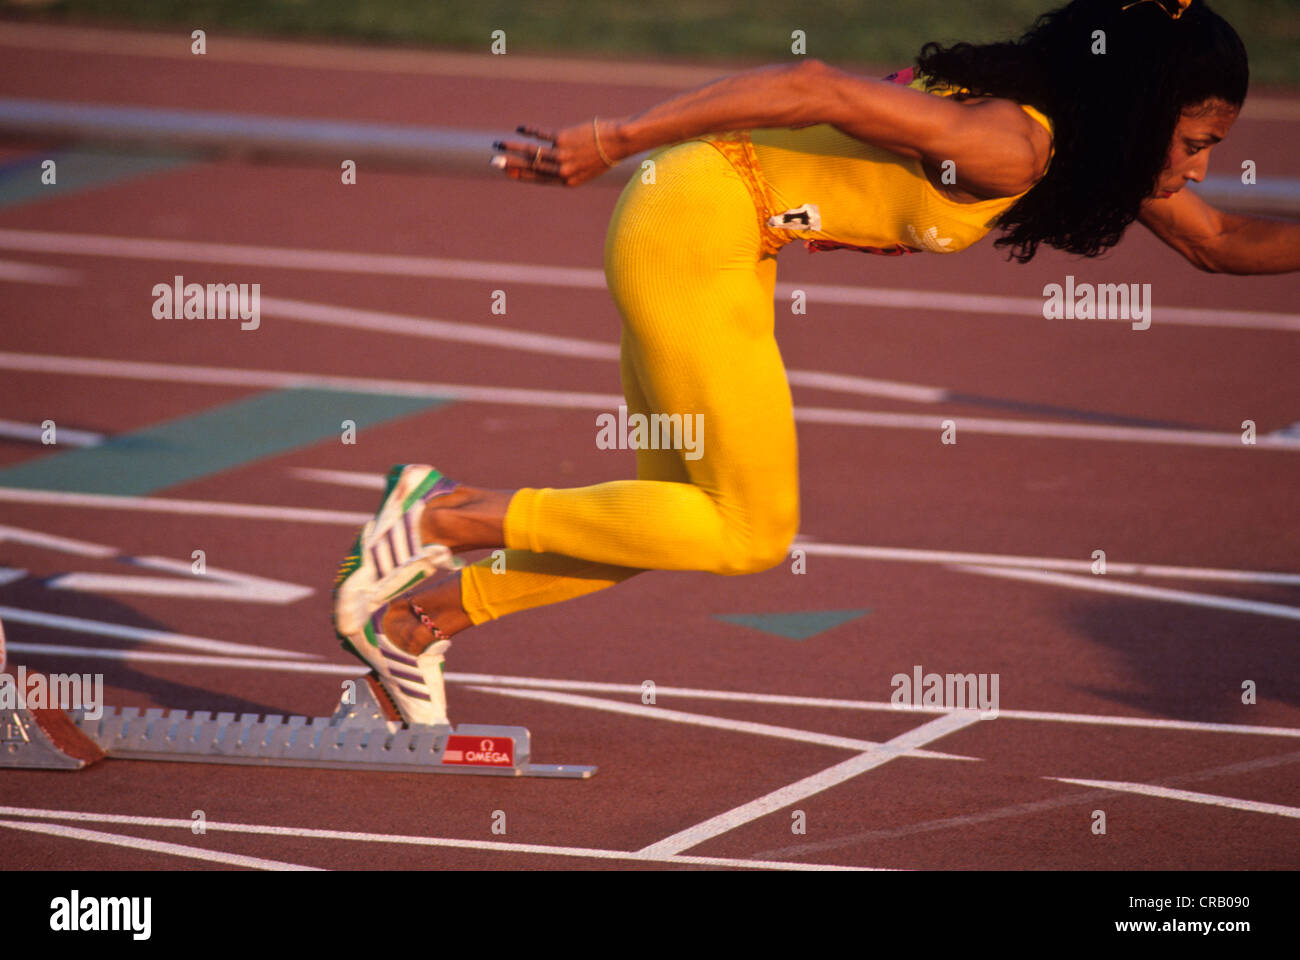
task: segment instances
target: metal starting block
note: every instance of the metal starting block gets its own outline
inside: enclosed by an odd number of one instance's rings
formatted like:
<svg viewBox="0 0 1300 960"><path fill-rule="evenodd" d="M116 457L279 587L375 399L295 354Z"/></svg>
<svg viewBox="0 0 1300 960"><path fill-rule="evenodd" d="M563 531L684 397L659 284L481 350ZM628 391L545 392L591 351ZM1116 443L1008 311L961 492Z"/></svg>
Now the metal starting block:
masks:
<svg viewBox="0 0 1300 960"><path fill-rule="evenodd" d="M390 720L373 687L375 680L355 685L355 704L342 700L332 718L294 716L175 711L105 707L99 719L88 719L83 711L12 709L0 712L0 767L44 769L80 769L105 758L371 771L587 779L597 771L595 766L531 763L531 734L525 727L474 724L448 725L407 725Z"/></svg>

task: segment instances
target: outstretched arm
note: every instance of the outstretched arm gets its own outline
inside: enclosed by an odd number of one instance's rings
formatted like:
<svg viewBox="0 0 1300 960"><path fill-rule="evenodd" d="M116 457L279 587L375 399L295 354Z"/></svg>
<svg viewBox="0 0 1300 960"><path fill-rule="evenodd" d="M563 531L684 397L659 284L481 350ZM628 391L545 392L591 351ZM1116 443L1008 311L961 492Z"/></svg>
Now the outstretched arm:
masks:
<svg viewBox="0 0 1300 960"><path fill-rule="evenodd" d="M1167 244L1179 252L1198 268L1205 271L1235 274L1267 274L1300 270L1300 223L1226 213L1215 208L1186 188L1169 198L1148 200L1144 203L1140 215L1141 222Z"/></svg>
<svg viewBox="0 0 1300 960"><path fill-rule="evenodd" d="M820 122L816 78L822 65L816 61L801 61L796 64L768 66L744 71L673 97L641 113L626 117L605 119L573 126L552 134L536 127L520 126L517 131L550 143L542 145L539 154L537 142L507 141L495 145L501 153L493 161L514 178L576 186L604 172L610 165L630 155L712 132Z"/></svg>
<svg viewBox="0 0 1300 960"><path fill-rule="evenodd" d="M576 185L600 174L606 167L595 142L611 161L710 132L829 123L851 136L907 156L920 157L938 165L947 159L955 162L958 185L982 196L1010 196L1029 188L1045 169L1050 146L1047 133L1011 101L993 100L965 103L921 93L895 84L856 77L813 59L794 64L745 71L680 95L633 116L567 128L553 135L531 127L520 131L553 143L538 154L536 143L510 141L498 146L508 158L506 172L515 177Z"/></svg>

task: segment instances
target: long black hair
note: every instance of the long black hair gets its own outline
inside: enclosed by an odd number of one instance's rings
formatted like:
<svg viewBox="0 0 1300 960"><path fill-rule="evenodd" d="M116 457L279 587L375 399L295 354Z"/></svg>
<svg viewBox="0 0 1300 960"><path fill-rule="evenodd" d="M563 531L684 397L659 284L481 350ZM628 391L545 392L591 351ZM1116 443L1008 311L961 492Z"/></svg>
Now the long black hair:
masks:
<svg viewBox="0 0 1300 960"><path fill-rule="evenodd" d="M1123 9L1131 0L1075 0L1043 16L1018 40L987 44L924 45L917 59L918 70L930 86L948 84L969 89L972 94L1008 98L1040 109L1053 122L1055 152L1046 175L998 221L1004 234L995 242L1022 263L1032 259L1040 243L1092 258L1117 243L1154 190L1182 110L1215 97L1240 108L1248 87L1248 63L1244 46L1233 28L1202 0L1193 0L1177 19L1178 0L1146 0Z"/></svg>

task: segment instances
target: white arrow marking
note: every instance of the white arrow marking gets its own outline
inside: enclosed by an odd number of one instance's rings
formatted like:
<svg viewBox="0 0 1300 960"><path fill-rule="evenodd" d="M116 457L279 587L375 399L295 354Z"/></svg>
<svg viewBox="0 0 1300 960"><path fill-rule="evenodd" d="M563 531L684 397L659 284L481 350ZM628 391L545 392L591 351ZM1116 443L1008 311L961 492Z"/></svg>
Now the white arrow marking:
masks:
<svg viewBox="0 0 1300 960"><path fill-rule="evenodd" d="M117 548L9 526L0 526L0 542L10 541L24 543L74 555L101 558L117 557L136 566L177 574L185 578L75 572L53 576L44 585L50 589L98 593L125 593L285 605L303 599L315 592L310 587L208 566L203 575L196 575L190 562L151 556L141 557L123 556ZM0 586L20 577L5 577L8 569L0 567Z"/></svg>
<svg viewBox="0 0 1300 960"><path fill-rule="evenodd" d="M191 563L160 557L130 557L124 559L136 566L167 571L181 575L186 579L81 572L61 575L47 581L45 586L54 589L101 593L125 593L264 603L283 605L301 600L315 592L309 587L207 566L205 574L195 575Z"/></svg>
<svg viewBox="0 0 1300 960"><path fill-rule="evenodd" d="M155 643L162 645L217 653L250 655L277 658L315 657L296 651L265 646L237 643L155 629L135 627L84 618L68 616L0 605L0 615L12 623L20 623L82 633ZM31 645L35 649L28 652L46 652L46 647ZM15 644L14 649L27 649L27 645Z"/></svg>

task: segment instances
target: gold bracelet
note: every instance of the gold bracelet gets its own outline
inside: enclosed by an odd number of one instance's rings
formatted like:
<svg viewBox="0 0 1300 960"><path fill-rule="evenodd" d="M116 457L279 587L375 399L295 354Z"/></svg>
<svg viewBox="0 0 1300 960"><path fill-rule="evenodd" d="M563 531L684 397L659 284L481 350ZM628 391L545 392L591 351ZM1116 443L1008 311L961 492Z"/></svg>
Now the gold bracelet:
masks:
<svg viewBox="0 0 1300 960"><path fill-rule="evenodd" d="M597 125L597 118L593 116L593 133L597 150L603 162L609 167L616 165L610 160L601 147Z"/></svg>

